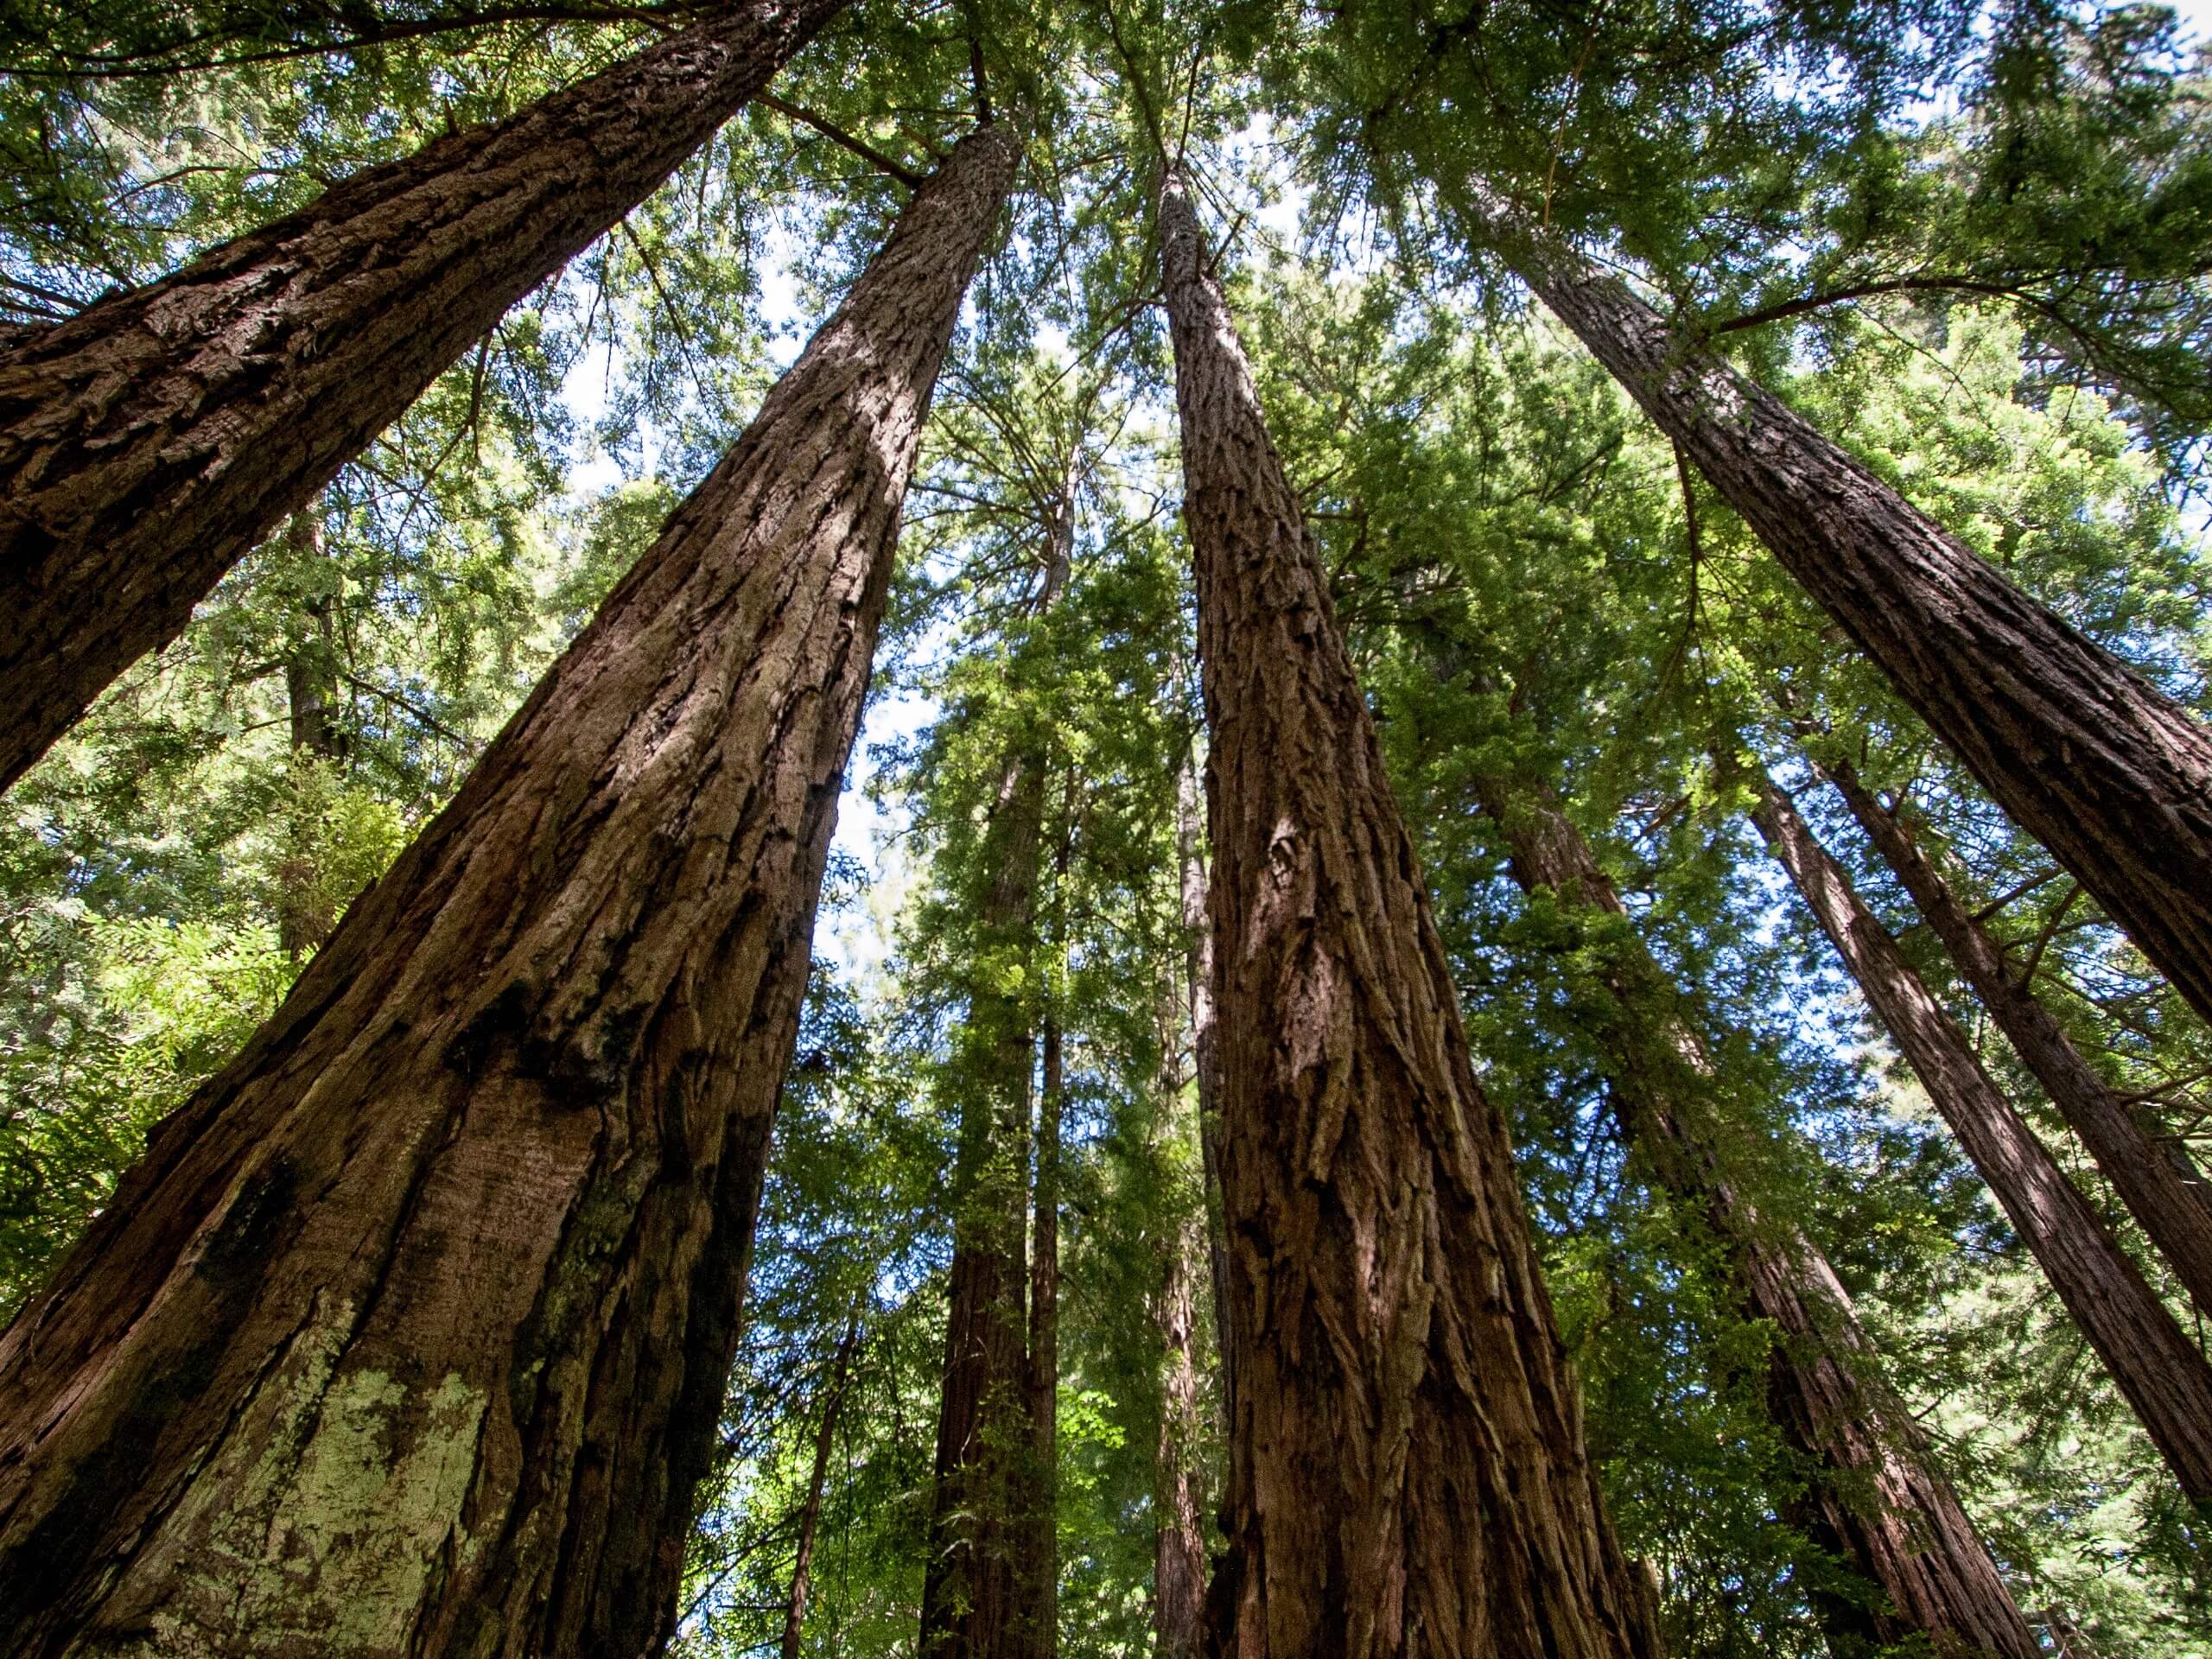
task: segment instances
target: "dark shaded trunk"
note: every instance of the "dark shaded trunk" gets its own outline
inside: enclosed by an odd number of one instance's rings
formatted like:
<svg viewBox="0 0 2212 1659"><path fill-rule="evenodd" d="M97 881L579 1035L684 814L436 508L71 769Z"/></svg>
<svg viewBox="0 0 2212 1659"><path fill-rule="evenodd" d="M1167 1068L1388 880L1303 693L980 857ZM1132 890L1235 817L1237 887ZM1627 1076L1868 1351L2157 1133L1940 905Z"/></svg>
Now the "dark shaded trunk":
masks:
<svg viewBox="0 0 2212 1659"><path fill-rule="evenodd" d="M817 1431L806 1497L802 1508L791 1580L786 1601L785 1625L781 1643L781 1659L798 1659L810 1592L811 1567L834 1440L860 1331L860 1312L855 1308L836 1353L831 1376L824 1392Z"/></svg>
<svg viewBox="0 0 2212 1659"><path fill-rule="evenodd" d="M1154 1313L1162 1351L1160 1414L1154 1479L1154 1624L1158 1659L1198 1659L1205 1648L1205 1544L1203 1526L1204 1481L1199 1453L1204 1440L1203 1409L1196 1350L1194 1280L1205 1246L1201 1213L1185 1217L1166 1243L1164 1274Z"/></svg>
<svg viewBox="0 0 2212 1659"><path fill-rule="evenodd" d="M1904 1402L1894 1394L1828 1261L1796 1227L1759 1213L1728 1173L1721 1152L1747 1130L1723 1119L1704 1020L1628 926L1628 912L1593 853L1545 785L1494 774L1478 774L1472 781L1484 809L1506 836L1515 880L1526 891L1548 887L1567 908L1611 918L1598 925L1605 989L1592 1023L1631 1144L1656 1181L1690 1211L1703 1212L1728 1253L1745 1312L1772 1324L1778 1339L1770 1359L1768 1400L1777 1428L1815 1473L1804 1516L1808 1533L1878 1587L1886 1605L1871 1608L1831 1594L1821 1611L1838 1659L1923 1637L1939 1656L2037 1659L2041 1649Z"/></svg>
<svg viewBox="0 0 2212 1659"><path fill-rule="evenodd" d="M1674 332L1624 285L1492 196L1475 203L1503 253L1833 618L1838 621L2020 828L2040 842L2099 901L2199 1014L2212 1020L2212 732L2110 655L2072 629L1720 357Z"/></svg>
<svg viewBox="0 0 2212 1659"><path fill-rule="evenodd" d="M1880 804L1847 761L1822 766L1881 857L1899 880L1963 979L2012 1045L2197 1306L2212 1311L2212 1217L2201 1181L2192 1182L2090 1065L2026 983L2013 979L1995 942L1956 896L1901 817Z"/></svg>
<svg viewBox="0 0 2212 1659"><path fill-rule="evenodd" d="M738 1321L772 1110L794 1038L819 882L890 576L898 520L931 387L1014 161L1014 143L995 130L968 138L907 208L891 239L728 455L683 506L486 753L454 799L359 903L246 1050L159 1128L105 1212L0 1344L0 1655L51 1656L126 1645L155 1628L180 1652L288 1646L334 1656L646 1653L668 1637L697 1479L709 1461Z"/></svg>
<svg viewBox="0 0 2212 1659"><path fill-rule="evenodd" d="M1213 863L1210 895L1228 1253L1229 1350L1237 1378L1224 1525L1229 1542L1209 1599L1214 1643L1239 1659L1344 1653L1573 1658L1654 1652L1649 1599L1614 1541L1583 1441L1580 1400L1539 1271L1503 1121L1476 1084L1446 957L1313 544L1268 435L1222 292L1205 273L1198 221L1180 179L1164 175L1159 205L1211 745L1206 779Z"/></svg>
<svg viewBox="0 0 2212 1659"><path fill-rule="evenodd" d="M340 735L335 722L336 646L331 625L332 598L315 578L316 568L324 562L322 528L318 515L311 509L295 513L286 531L298 575L304 575L308 590L286 644L283 660L290 744L294 755L314 763L334 763L343 758ZM277 909L279 946L292 962L324 943L337 919L335 907L324 891L321 868L314 855L315 824L295 822L292 846L280 869Z"/></svg>
<svg viewBox="0 0 2212 1659"><path fill-rule="evenodd" d="M0 788L14 782L132 661L173 639L230 566L315 494L514 303L643 200L840 8L841 0L736 0L719 15L499 124L470 130L346 180L305 209L226 244L165 279L103 301L0 355L0 702L13 710L0 739Z"/></svg>
<svg viewBox="0 0 2212 1659"><path fill-rule="evenodd" d="M2212 1501L2212 1369L2082 1196L1984 1070L1967 1038L1919 979L1892 938L1860 899L1840 866L1820 846L1787 796L1764 776L1719 757L1719 765L1754 790L1753 820L1881 1022L2131 1405L2192 1502Z"/></svg>

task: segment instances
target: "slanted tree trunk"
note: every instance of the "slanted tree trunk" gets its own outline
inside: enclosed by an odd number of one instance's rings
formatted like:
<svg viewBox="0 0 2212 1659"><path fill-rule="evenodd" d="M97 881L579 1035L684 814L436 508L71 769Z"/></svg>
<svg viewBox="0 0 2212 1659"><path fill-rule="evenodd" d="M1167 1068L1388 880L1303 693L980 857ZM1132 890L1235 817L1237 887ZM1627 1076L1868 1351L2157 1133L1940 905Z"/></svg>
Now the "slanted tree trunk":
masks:
<svg viewBox="0 0 2212 1659"><path fill-rule="evenodd" d="M1631 1143L1654 1178L1688 1210L1703 1212L1728 1253L1745 1311L1772 1324L1777 1338L1770 1360L1769 1407L1784 1439L1817 1472L1809 1500L1808 1531L1877 1586L1885 1604L1871 1609L1833 1597L1821 1611L1837 1659L1921 1637L1947 1659L2038 1659L2040 1647L1905 1405L1890 1387L1845 1290L1822 1252L1794 1225L1760 1213L1729 1173L1721 1151L1747 1131L1723 1119L1704 1020L1628 926L1628 912L1586 842L1543 783L1491 772L1472 778L1477 798L1508 841L1513 876L1524 891L1549 888L1567 908L1598 917L1604 987L1593 1025Z"/></svg>
<svg viewBox="0 0 2212 1659"><path fill-rule="evenodd" d="M511 307L652 192L839 9L840 0L735 0L708 20L504 121L438 140L408 158L363 171L304 209L219 247L165 279L111 298L12 346L0 359L0 703L10 711L0 740L0 788L15 781L130 663L177 635L196 604L241 556L314 495Z"/></svg>
<svg viewBox="0 0 2212 1659"><path fill-rule="evenodd" d="M796 1032L820 878L887 588L899 512L933 381L1015 159L1013 141L994 128L968 137L910 204L888 244L739 439L524 703L449 804L360 902L245 1052L161 1127L102 1216L0 1343L0 1656L118 1651L159 1632L165 1652L289 1649L334 1656L648 1653L668 1637L697 1478L709 1463L738 1321L772 1115Z"/></svg>
<svg viewBox="0 0 2212 1659"><path fill-rule="evenodd" d="M811 1566L836 1427L859 1337L861 1316L856 1305L836 1351L830 1377L823 1396L806 1495L801 1511L792 1576L786 1600L785 1625L780 1647L781 1659L799 1659L810 1591Z"/></svg>
<svg viewBox="0 0 2212 1659"><path fill-rule="evenodd" d="M1784 794L1769 779L1721 756L1721 770L1745 779L1754 793L1753 819L1873 1010L1983 1178L2193 1502L2212 1502L2212 1369L2060 1167L1986 1072L1965 1035L1937 1002Z"/></svg>
<svg viewBox="0 0 2212 1659"><path fill-rule="evenodd" d="M1473 207L1505 257L1768 545L1785 568L1888 675L1891 683L2012 818L2083 884L2200 1014L2212 1020L2212 732L2104 651L2082 636L1715 353L1674 332L1623 284L1497 197L1479 191Z"/></svg>
<svg viewBox="0 0 2212 1659"><path fill-rule="evenodd" d="M1896 874L1966 982L2005 1036L2197 1306L2212 1312L2212 1213L2202 1183L2160 1149L2136 1116L2094 1071L2027 983L2011 976L1995 942L1957 897L1898 812L1884 807L1847 761L1833 761L1821 766L1881 856Z"/></svg>
<svg viewBox="0 0 2212 1659"><path fill-rule="evenodd" d="M1038 1027L1034 970L1046 775L1044 755L1017 741L1002 760L981 849L982 893L966 1014L952 1069L962 1114L954 1189L954 1250L949 1277L949 1316L919 1645L923 1659L1028 1659L1035 1641L1034 1386L1029 1368L1025 1239L1030 1198L1027 1156ZM1041 612L1055 603L1069 573L1072 502L1048 530L1046 580L1036 606Z"/></svg>
<svg viewBox="0 0 2212 1659"><path fill-rule="evenodd" d="M1198 220L1179 176L1164 169L1159 204L1208 720L1213 967L1236 1402L1224 1519L1229 1544L1210 1599L1214 1642L1238 1659L1363 1652L1566 1659L1654 1652L1649 1599L1613 1540L1583 1440L1580 1400L1539 1271L1503 1121L1476 1084L1446 957L1313 545L1268 435L1222 292L1205 273Z"/></svg>

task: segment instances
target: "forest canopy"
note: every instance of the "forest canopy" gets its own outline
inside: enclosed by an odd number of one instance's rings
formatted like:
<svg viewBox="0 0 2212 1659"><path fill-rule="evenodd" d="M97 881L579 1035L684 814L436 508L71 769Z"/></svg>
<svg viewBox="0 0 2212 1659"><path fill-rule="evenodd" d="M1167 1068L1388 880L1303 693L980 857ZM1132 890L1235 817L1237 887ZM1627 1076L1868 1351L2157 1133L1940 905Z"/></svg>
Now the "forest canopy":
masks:
<svg viewBox="0 0 2212 1659"><path fill-rule="evenodd" d="M2212 1656L2212 13L2096 0L0 0L0 1654L1226 1656Z"/></svg>

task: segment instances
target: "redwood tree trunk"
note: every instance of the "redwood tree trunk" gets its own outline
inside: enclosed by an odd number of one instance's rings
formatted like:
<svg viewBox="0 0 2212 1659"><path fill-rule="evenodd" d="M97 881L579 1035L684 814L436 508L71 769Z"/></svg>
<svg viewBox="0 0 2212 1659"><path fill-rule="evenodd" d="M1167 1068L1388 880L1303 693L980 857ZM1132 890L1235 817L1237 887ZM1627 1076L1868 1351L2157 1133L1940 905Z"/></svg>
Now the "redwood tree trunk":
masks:
<svg viewBox="0 0 2212 1659"><path fill-rule="evenodd" d="M1517 271L1608 368L1815 599L1840 623L2006 812L2084 885L2201 1015L2212 1020L2212 732L2111 656L2075 632L1720 357L1678 335L1622 284L1493 196L1475 204Z"/></svg>
<svg viewBox="0 0 2212 1659"><path fill-rule="evenodd" d="M781 1659L798 1659L810 1592L810 1571L837 1422L860 1332L860 1312L856 1306L837 1349L829 1384L824 1393L814 1447L806 1498L804 1502L780 1649Z"/></svg>
<svg viewBox="0 0 2212 1659"><path fill-rule="evenodd" d="M1515 880L1526 891L1548 887L1566 907L1611 918L1600 925L1606 995L1595 1031L1631 1142L1655 1179L1689 1210L1704 1211L1730 1256L1745 1310L1772 1324L1777 1338L1770 1360L1769 1405L1783 1437L1815 1471L1808 1529L1882 1592L1885 1606L1824 1606L1831 1646L1839 1655L1923 1639L1948 1659L2038 1659L2041 1648L1904 1404L1894 1393L1829 1262L1796 1227L1760 1214L1728 1173L1722 1151L1747 1131L1724 1120L1703 1021L1628 925L1628 912L1587 843L1543 784L1486 772L1472 779L1483 807L1507 838Z"/></svg>
<svg viewBox="0 0 2212 1659"><path fill-rule="evenodd" d="M508 119L435 142L411 156L357 174L302 211L226 244L167 278L109 299L14 345L0 359L0 704L13 710L0 734L0 788L14 782L129 664L176 636L196 604L245 552L302 506L515 302L647 196L839 9L842 0L734 0L717 16Z"/></svg>
<svg viewBox="0 0 2212 1659"><path fill-rule="evenodd" d="M50 1285L0 1339L0 1655L109 1651L156 1629L176 1652L289 1648L342 1656L646 1653L668 1636L696 1479L709 1462L738 1320L772 1113L795 1033L820 878L887 591L900 508L932 384L1014 162L1012 141L991 129L967 139L911 203L888 244L740 438L534 692L448 805L352 912L245 1051L168 1121Z"/></svg>
<svg viewBox="0 0 2212 1659"><path fill-rule="evenodd" d="M312 762L334 763L341 758L342 741L335 723L336 643L332 636L330 595L315 592L303 598L298 623L290 631L283 658L290 744L294 755ZM304 802L294 800L291 847L280 869L277 901L279 947L293 963L327 939L338 918L321 887L321 870L310 851L315 826L305 821ZM308 572L324 563L323 533L320 518L312 507L294 514L285 533L296 561Z"/></svg>
<svg viewBox="0 0 2212 1659"><path fill-rule="evenodd" d="M1065 1084L1064 1040L1058 1017L1048 1014L1044 1023L1034 1165L1029 1319L1029 1482L1023 1514L1016 1518L1025 1532L1023 1599L1028 1629L1028 1650L1034 1659L1053 1659L1057 1653L1058 1559L1057 1548L1057 1409L1059 1364L1058 1322L1060 1269L1058 1225Z"/></svg>
<svg viewBox="0 0 2212 1659"><path fill-rule="evenodd" d="M1198 1108L1209 1286L1212 1304L1224 1432L1234 1414L1234 1369L1226 1346L1228 1269L1220 1170L1220 1088L1212 997L1213 948L1207 913L1207 873L1201 842L1203 816L1202 787L1195 762L1186 761L1178 776L1178 841L1180 906L1185 942L1185 982Z"/></svg>
<svg viewBox="0 0 2212 1659"><path fill-rule="evenodd" d="M1994 941L1959 899L1897 813L1884 807L1847 761L1822 766L1882 858L1893 870L1963 978L2037 1080L2198 1307L2212 1312L2212 1216L2201 1182L2194 1184L2158 1146L2136 1116L2094 1071L2027 983L2012 978Z"/></svg>
<svg viewBox="0 0 2212 1659"><path fill-rule="evenodd" d="M1754 821L1872 1007L2112 1376L2193 1503L2212 1502L2212 1368L1980 1065L1971 1045L1924 985L1782 791L1755 770L1747 779L1755 793Z"/></svg>
<svg viewBox="0 0 2212 1659"><path fill-rule="evenodd" d="M1654 1652L1649 1601L1614 1541L1582 1438L1580 1400L1538 1269L1503 1121L1476 1084L1445 956L1311 540L1266 432L1252 378L1218 287L1205 274L1197 218L1178 176L1163 175L1159 207L1211 743L1207 782L1214 864L1210 893L1229 1262L1229 1347L1237 1378L1224 1522L1229 1546L1211 1598L1215 1641L1238 1659L1338 1653L1580 1658Z"/></svg>

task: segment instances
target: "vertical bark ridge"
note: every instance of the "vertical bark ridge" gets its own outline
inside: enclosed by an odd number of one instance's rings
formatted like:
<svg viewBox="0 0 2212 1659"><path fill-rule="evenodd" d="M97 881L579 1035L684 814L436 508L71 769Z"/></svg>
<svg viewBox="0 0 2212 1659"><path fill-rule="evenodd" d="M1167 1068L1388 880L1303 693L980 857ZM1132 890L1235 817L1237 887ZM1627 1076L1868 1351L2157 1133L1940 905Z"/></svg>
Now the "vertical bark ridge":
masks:
<svg viewBox="0 0 2212 1659"><path fill-rule="evenodd" d="M2019 827L2041 842L2093 895L2199 1014L2212 1020L2212 732L2107 652L2077 632L1716 353L1677 334L1625 287L1494 195L1478 189L1473 208L1506 257L1862 650Z"/></svg>
<svg viewBox="0 0 2212 1659"><path fill-rule="evenodd" d="M1900 812L1884 806L1847 760L1821 765L1878 853L1897 876L1963 979L2012 1045L2198 1307L2212 1312L2212 1213L2203 1181L2162 1151L2135 1114L2091 1066L2048 1008L2005 969L1999 946L1956 895Z"/></svg>
<svg viewBox="0 0 2212 1659"><path fill-rule="evenodd" d="M1311 1655L1605 1656L1654 1653L1649 1600L1613 1540L1583 1441L1580 1400L1536 1262L1503 1121L1476 1084L1444 953L1313 548L1274 451L1224 300L1204 269L1198 220L1179 177L1164 170L1159 203L1208 721L1212 932L1236 1406L1224 1519L1229 1547L1211 1592L1214 1641L1239 1659Z"/></svg>
<svg viewBox="0 0 2212 1659"><path fill-rule="evenodd" d="M1839 1655L1924 1637L1936 1654L1961 1658L2038 1659L2040 1646L1904 1402L1895 1395L1828 1260L1798 1229L1761 1214L1726 1170L1720 1151L1745 1130L1719 1121L1716 1069L1688 993L1675 985L1632 932L1613 933L1604 953L1606 1003L1594 1023L1632 1145L1657 1182L1689 1210L1703 1212L1728 1252L1745 1311L1774 1325L1768 1402L1783 1439L1815 1469L1809 1529L1880 1591L1886 1604L1869 1610L1834 1599L1821 1611ZM1548 888L1563 906L1628 926L1628 912L1592 849L1545 784L1502 773L1476 772L1474 793L1510 845L1513 878L1526 893Z"/></svg>
<svg viewBox="0 0 2212 1659"><path fill-rule="evenodd" d="M696 1483L709 1458L738 1322L772 1113L794 1039L822 869L888 585L898 520L931 387L1015 161L1013 142L995 129L968 137L909 205L888 243L743 434L528 699L448 806L351 913L245 1052L160 1128L105 1213L0 1343L0 1655L313 1649L333 1656L648 1652L668 1635Z"/></svg>
<svg viewBox="0 0 2212 1659"><path fill-rule="evenodd" d="M105 300L0 353L0 699L12 712L0 739L0 788L14 782L131 661L176 636L196 604L244 553L311 498L515 302L652 193L839 10L842 0L735 0L715 16L504 121L451 136L339 184L306 208L226 244L164 279Z"/></svg>
<svg viewBox="0 0 2212 1659"><path fill-rule="evenodd" d="M1920 979L1783 792L1762 773L1723 755L1716 758L1723 774L1744 778L1753 791L1752 819L1865 996L2111 1375L2193 1503L2212 1503L2212 1368L1985 1070L1967 1039Z"/></svg>
<svg viewBox="0 0 2212 1659"><path fill-rule="evenodd" d="M1166 1243L1164 1269L1154 1313L1162 1351L1161 1404L1154 1478L1154 1624L1158 1659L1198 1659L1205 1650L1205 1552L1203 1519L1204 1478L1197 1457L1204 1430L1196 1352L1194 1280L1205 1246L1199 1217L1186 1217Z"/></svg>

